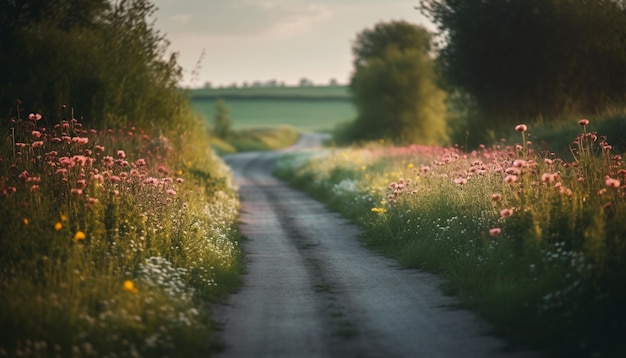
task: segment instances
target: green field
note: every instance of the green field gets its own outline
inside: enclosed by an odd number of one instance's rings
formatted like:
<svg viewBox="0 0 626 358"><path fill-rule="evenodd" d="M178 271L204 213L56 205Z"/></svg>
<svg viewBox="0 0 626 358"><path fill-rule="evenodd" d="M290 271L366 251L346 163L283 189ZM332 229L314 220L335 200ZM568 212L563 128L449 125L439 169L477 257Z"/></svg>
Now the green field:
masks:
<svg viewBox="0 0 626 358"><path fill-rule="evenodd" d="M321 131L333 129L336 124L353 119L356 115L356 111L351 102L346 87L342 86L326 87L290 87L203 89L191 91L192 108L204 117L210 124L215 113L215 103L217 98L223 98L228 106L234 130L244 129L273 127L283 125L290 125L301 131Z"/></svg>

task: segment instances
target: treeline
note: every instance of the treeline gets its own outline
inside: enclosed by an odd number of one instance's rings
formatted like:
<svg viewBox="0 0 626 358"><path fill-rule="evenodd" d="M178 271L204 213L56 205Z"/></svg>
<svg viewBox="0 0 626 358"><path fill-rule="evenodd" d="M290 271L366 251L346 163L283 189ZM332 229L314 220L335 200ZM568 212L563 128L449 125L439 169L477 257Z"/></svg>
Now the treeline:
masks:
<svg viewBox="0 0 626 358"><path fill-rule="evenodd" d="M15 0L0 2L0 67L3 73L0 80L0 117L13 117L18 115L18 103L32 112L39 112L52 122L73 115L92 125L101 127L125 125L128 121L144 127L168 128L173 120L185 110L185 98L177 87L181 72L174 53L167 58L167 41L153 26L149 19L156 9L148 0L124 0L113 2L106 0Z"/></svg>
<svg viewBox="0 0 626 358"><path fill-rule="evenodd" d="M421 0L417 8L437 26L437 32L432 34L422 27L402 22L381 23L359 34L353 46L355 68L350 85L359 113L356 122L344 129L343 136L353 140L385 137L400 142L444 143L446 138L460 139L471 128L475 140L489 139L480 137L514 123L535 121L552 122L584 116L624 115L626 104L626 2L622 0Z"/></svg>

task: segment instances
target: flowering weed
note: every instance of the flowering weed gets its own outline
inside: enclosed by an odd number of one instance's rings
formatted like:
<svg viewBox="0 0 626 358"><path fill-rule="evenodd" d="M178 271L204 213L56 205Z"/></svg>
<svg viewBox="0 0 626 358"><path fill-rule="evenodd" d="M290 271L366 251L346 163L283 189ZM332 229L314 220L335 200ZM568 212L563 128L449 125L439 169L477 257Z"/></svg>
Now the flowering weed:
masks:
<svg viewBox="0 0 626 358"><path fill-rule="evenodd" d="M578 121L582 131L570 145L573 159L566 160L543 148L536 148L529 138L529 126L522 124L515 127L521 139L520 144L484 146L467 153L455 148L423 147L376 147L337 149L327 152L321 159L311 155L307 161L285 157L276 173L309 191L361 224L365 230L364 240L372 247L394 256L406 266L423 268L440 273L445 279L445 290L458 296L461 303L475 309L495 323L499 332L563 356L600 354L610 356L625 351L626 303L626 247L623 240L626 232L626 164L604 136L588 131L589 120Z"/></svg>
<svg viewBox="0 0 626 358"><path fill-rule="evenodd" d="M49 127L38 113L0 123L4 139L0 146L0 328L0 355L25 356L191 356L206 353L211 347L210 333L214 328L203 301L223 296L237 285L241 262L235 226L238 204L230 172L209 148L206 136L193 128L169 133L173 138L151 135L131 126L120 130L99 131L85 128L75 118Z"/></svg>

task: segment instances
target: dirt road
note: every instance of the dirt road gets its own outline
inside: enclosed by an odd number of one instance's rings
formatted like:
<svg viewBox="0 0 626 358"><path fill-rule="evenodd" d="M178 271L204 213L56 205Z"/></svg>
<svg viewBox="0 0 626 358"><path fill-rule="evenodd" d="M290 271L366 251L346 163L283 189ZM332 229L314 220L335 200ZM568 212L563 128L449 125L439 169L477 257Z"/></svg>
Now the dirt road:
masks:
<svg viewBox="0 0 626 358"><path fill-rule="evenodd" d="M438 289L439 281L435 276L415 270L400 269L394 261L375 254L362 247L357 238L358 229L322 205L271 176L271 172L278 153L243 153L227 157L226 161L234 170L242 201L241 231L247 239L244 243L247 265L244 288L216 310L217 318L224 323L223 338L228 347L221 356L229 357L528 357L525 353L504 354L502 341L487 335L489 326L468 311L448 308L455 301L441 295ZM298 143L301 148L319 143L319 138L309 133Z"/></svg>

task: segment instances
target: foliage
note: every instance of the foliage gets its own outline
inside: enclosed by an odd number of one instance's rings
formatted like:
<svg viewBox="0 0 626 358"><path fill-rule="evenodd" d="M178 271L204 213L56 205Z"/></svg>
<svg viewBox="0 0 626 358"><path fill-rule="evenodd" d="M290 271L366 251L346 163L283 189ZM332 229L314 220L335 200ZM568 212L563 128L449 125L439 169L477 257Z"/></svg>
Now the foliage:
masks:
<svg viewBox="0 0 626 358"><path fill-rule="evenodd" d="M367 29L359 34L353 47L355 70L351 79L350 88L359 115L350 130L352 137L359 140L385 138L401 143L443 143L447 141L445 93L437 87L433 61L430 57L430 37L425 29L405 22L378 23L373 29Z"/></svg>
<svg viewBox="0 0 626 358"><path fill-rule="evenodd" d="M541 118L555 120L574 115L593 115L623 112L626 87L626 7L621 0L593 0L589 1L569 0L487 0L483 1L463 0L421 0L420 10L439 27L442 46L438 59L443 77L449 87L472 95L480 112L488 117L490 127L497 127L498 123Z"/></svg>
<svg viewBox="0 0 626 358"><path fill-rule="evenodd" d="M153 136L136 127L102 130L89 129L76 119L45 127L46 118L34 113L25 118L17 117L0 123L4 137L0 145L0 328L0 353L9 356L205 356L217 343L212 333L216 328L205 305L206 301L224 296L238 286L241 265L236 224L238 201L229 171L209 148L207 132L192 126L186 126L170 131L175 137Z"/></svg>
<svg viewBox="0 0 626 358"><path fill-rule="evenodd" d="M60 119L83 118L103 128L108 125L123 127L129 120L147 129L156 128L167 130L185 104L184 96L176 87L181 73L174 54L164 61L167 42L153 27L148 18L154 13L154 6L147 0L127 0L113 3L103 0L74 1L64 0L54 2L31 0L2 2L2 40L0 44L0 67L8 69L0 81L0 115L5 116L16 116L14 102L17 98L36 110L47 114L47 118L56 124Z"/></svg>
<svg viewBox="0 0 626 358"><path fill-rule="evenodd" d="M571 143L572 159L567 160L544 148L538 147L527 141L528 126L517 125L519 144L487 147L468 153L452 148L422 146L336 149L320 153L283 157L276 173L309 191L358 222L365 230L364 240L369 246L396 257L405 266L424 268L438 273L446 280L445 291L456 295L462 304L476 310L495 324L497 332L510 338L512 343L522 343L538 347L553 356L621 356L626 351L625 340L626 311L623 306L626 294L623 283L626 278L626 249L622 239L626 233L626 166L621 155L601 135L589 131L589 121L580 120L577 135Z"/></svg>
<svg viewBox="0 0 626 358"><path fill-rule="evenodd" d="M228 108L224 100L220 98L216 102L216 110L214 120L213 133L219 138L223 139L227 138L231 130L232 122L230 117Z"/></svg>

